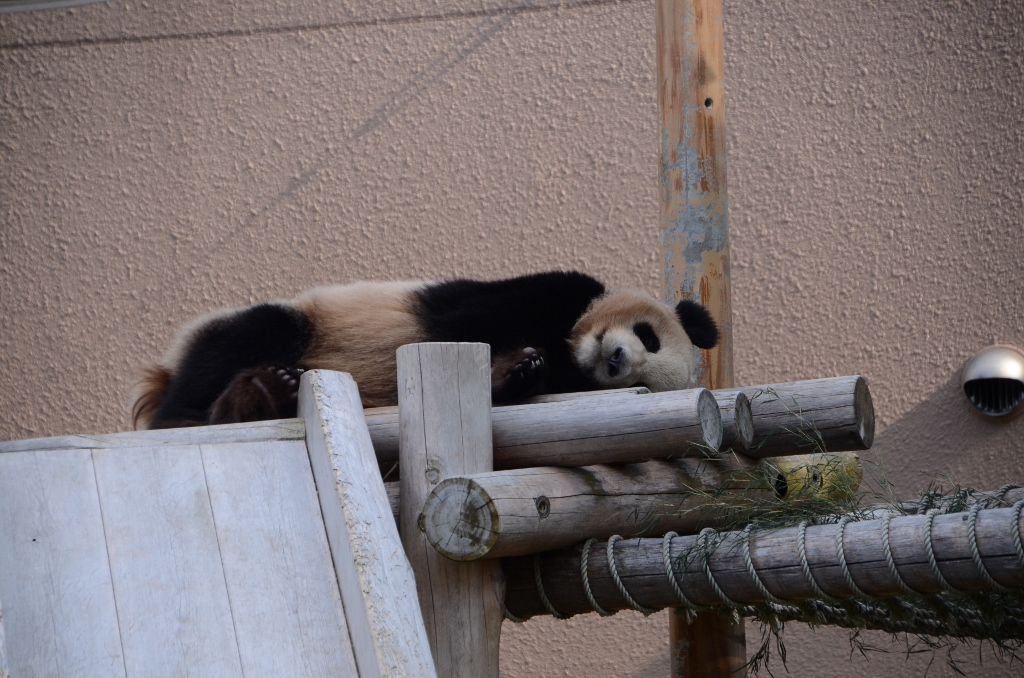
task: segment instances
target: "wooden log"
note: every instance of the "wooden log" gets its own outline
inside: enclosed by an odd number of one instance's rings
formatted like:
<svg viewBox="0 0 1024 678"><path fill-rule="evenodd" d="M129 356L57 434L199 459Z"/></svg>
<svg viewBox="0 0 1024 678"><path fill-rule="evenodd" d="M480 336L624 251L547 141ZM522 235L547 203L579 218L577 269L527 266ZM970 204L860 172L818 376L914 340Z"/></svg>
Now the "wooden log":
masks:
<svg viewBox="0 0 1024 678"><path fill-rule="evenodd" d="M866 450L872 446L874 431L874 413L869 389L864 377L853 375L840 377L746 387L716 391L716 396L742 391L749 398L753 415L753 445L746 453L750 456L759 458L772 456L805 454L809 452L833 452Z"/></svg>
<svg viewBox="0 0 1024 678"><path fill-rule="evenodd" d="M723 464L742 468L748 467L757 473L767 473L767 482L774 488L776 497L792 502L803 499L818 498L846 499L856 492L861 481L860 458L854 453L847 452L772 458L756 461L747 459L741 455L730 454ZM400 500L400 483L396 481L384 483L394 520L399 522ZM705 513L706 526L718 527L732 513L718 517ZM1006 501L1024 498L1024 490L1012 490L1006 494ZM743 495L748 504L756 499L755 495ZM734 483L752 482L748 479L735 478ZM714 476L712 464L712 472L705 475ZM740 495L731 495L738 500Z"/></svg>
<svg viewBox="0 0 1024 678"><path fill-rule="evenodd" d="M620 389L607 389L555 394L546 394L535 396L527 400L524 404L534 404L569 401L587 398L626 395L640 395L652 393L647 387L628 387Z"/></svg>
<svg viewBox="0 0 1024 678"><path fill-rule="evenodd" d="M686 298L697 298L710 312L721 331L717 347L702 351L698 370L702 385L715 390L734 387L728 210L726 174L723 25L721 0L657 0L655 7L656 31L657 94L660 117L661 158L659 175L660 239L663 249L663 297L674 302ZM734 678L745 675L746 658L743 622L727 625L704 614L695 624L679 623L680 615L670 615L670 653L673 678Z"/></svg>
<svg viewBox="0 0 1024 678"><path fill-rule="evenodd" d="M344 606L359 675L384 677L396 674L433 678L437 676L416 591L416 581L394 523L386 517L393 512L378 467L364 418L357 386L349 374L314 369L302 375L298 399L299 412L306 424L308 454Z"/></svg>
<svg viewBox="0 0 1024 678"><path fill-rule="evenodd" d="M656 393L504 407L494 412L495 469L505 469L544 466L582 466L605 463L646 461L650 459L706 455L718 450L722 437L722 419L716 400L706 388Z"/></svg>
<svg viewBox="0 0 1024 678"><path fill-rule="evenodd" d="M785 600L806 600L816 597L801 570L797 547L798 527L752 533L750 547L751 560L767 591ZM680 605L666 574L662 538L621 540L614 547L618 574L632 597L643 606L656 609ZM843 540L846 560L855 584L870 595L889 596L902 593L889 570L882 544L883 520L847 523ZM980 509L976 524L977 545L986 569L997 582L1009 587L1024 587L1024 570L1014 549L1013 530L1024 528L1013 509ZM980 592L988 587L972 557L968 537L967 513L935 515L932 531L932 544L939 569L953 587ZM928 595L942 590L930 568L923 538L927 516L904 516L891 518L889 542L897 570L910 587ZM541 555L540 568L545 593L556 610L563 614L577 614L593 611L584 592L580 568L581 545ZM745 566L742 532L725 533L707 562L717 584L730 599L743 604L765 601ZM854 595L843 577L836 549L837 524L808 526L805 536L806 558L817 584L829 595L843 599ZM701 606L722 604L704 572L697 535L673 538L669 554L676 580L688 598ZM507 582L506 604L510 612L521 619L548 613L536 591L533 556L503 559ZM606 558L606 543L591 544L587 569L590 588L599 606L610 611L628 608L611 575Z"/></svg>
<svg viewBox="0 0 1024 678"><path fill-rule="evenodd" d="M712 392L720 408L722 439L718 446L723 449L732 448L757 458L805 454L824 451L834 452L870 449L874 433L874 414L869 388L862 376L849 376L717 390ZM525 417L535 418L536 427L561 425L555 421L548 421L556 412L551 410L530 410L531 405L494 407L492 416L494 431L496 468L516 468L530 465L518 462L521 420ZM380 461L395 461L398 453L397 414L395 408L367 409L367 421ZM617 399L636 395L636 391L626 390L544 396L545 405L556 403L568 408L581 397L601 397L605 412L616 407ZM748 399L752 415L748 445L747 441L746 406L734 404L741 393ZM668 396L662 393L641 396L655 398Z"/></svg>
<svg viewBox="0 0 1024 678"><path fill-rule="evenodd" d="M503 580L498 560L466 564L447 560L433 549L418 528L419 512L428 493L447 477L492 471L490 384L490 350L486 344L435 343L404 345L397 352L399 394L401 489L402 501L400 519L402 541L417 578L419 598L438 675L456 678L498 678L498 648L502 620Z"/></svg>
<svg viewBox="0 0 1024 678"><path fill-rule="evenodd" d="M633 462L662 457L701 456L718 449L722 438L722 418L715 398L703 389L643 394L628 389L617 393L604 392L599 396L563 397L540 403L492 408L491 412L495 467L504 469L537 466L577 466L615 462ZM380 462L397 461L397 413L391 408L367 409L367 422Z"/></svg>
<svg viewBox="0 0 1024 678"><path fill-rule="evenodd" d="M580 541L581 536L605 539L615 534L628 537L675 532L689 535L709 526L722 525L765 510L777 509L782 495L797 501L826 493L841 494L830 489L834 480L847 496L858 489L849 482L856 473L849 466L860 467L854 454L845 455L854 459L839 459L838 455L801 458L799 465L785 459L782 468L772 458L756 463L733 453L714 460L687 459L627 465L599 465L577 468L540 467L449 478L438 485L427 498L419 522L430 543L445 557L461 561L529 554L567 546ZM797 483L805 483L807 487L789 489Z"/></svg>
<svg viewBox="0 0 1024 678"><path fill-rule="evenodd" d="M598 465L575 468L539 467L450 478L437 485L426 500L419 523L433 547L452 560L464 561L528 554L567 546L579 541L581 537L607 538L615 534L631 536L669 532L693 533L720 516L720 503L747 506L752 502L774 500L775 486L766 467L738 461L734 454L719 460L686 459L623 465ZM707 511L708 502L715 502L715 511Z"/></svg>
<svg viewBox="0 0 1024 678"><path fill-rule="evenodd" d="M723 435L720 445L720 449L725 450L730 449L745 454L750 450L753 445L754 434L752 410L748 397L741 391L718 392L712 391L721 411Z"/></svg>
<svg viewBox="0 0 1024 678"><path fill-rule="evenodd" d="M365 413L373 442L379 461L383 463L398 461L399 452L398 407L393 407L368 408ZM526 404L534 404L571 401L586 398L631 395L649 394L650 390L645 387L632 387L621 389L613 389L557 394L548 394L534 397L528 400ZM501 421L500 413L497 420ZM500 407L493 410L499 411Z"/></svg>

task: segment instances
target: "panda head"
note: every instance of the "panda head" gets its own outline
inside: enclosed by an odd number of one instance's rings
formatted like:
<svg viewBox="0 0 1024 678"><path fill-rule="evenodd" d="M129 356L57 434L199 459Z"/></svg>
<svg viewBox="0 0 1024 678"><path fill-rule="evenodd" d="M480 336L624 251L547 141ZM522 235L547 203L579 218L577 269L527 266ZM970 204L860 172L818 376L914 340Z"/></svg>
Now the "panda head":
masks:
<svg viewBox="0 0 1024 678"><path fill-rule="evenodd" d="M570 348L577 367L601 387L620 388L643 384L655 392L692 388L698 348L713 348L718 340L718 329L706 309L694 301L682 301L674 308L641 293L630 291L615 291L596 299L575 324L570 340Z"/></svg>

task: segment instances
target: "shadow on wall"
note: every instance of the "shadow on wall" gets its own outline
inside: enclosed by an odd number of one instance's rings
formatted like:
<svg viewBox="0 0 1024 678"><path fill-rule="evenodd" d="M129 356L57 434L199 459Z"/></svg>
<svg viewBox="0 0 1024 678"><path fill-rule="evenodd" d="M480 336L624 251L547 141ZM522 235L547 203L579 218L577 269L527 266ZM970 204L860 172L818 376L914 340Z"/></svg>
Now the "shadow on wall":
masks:
<svg viewBox="0 0 1024 678"><path fill-rule="evenodd" d="M877 435L872 450L863 454L864 461L879 461L889 482L893 484L897 497L904 498L916 494L925 488L931 479L929 475L944 474L957 483L980 489L996 489L1007 483L1024 484L1024 417L1019 416L1009 421L998 421L983 416L964 398L958 370L951 378L893 424Z"/></svg>

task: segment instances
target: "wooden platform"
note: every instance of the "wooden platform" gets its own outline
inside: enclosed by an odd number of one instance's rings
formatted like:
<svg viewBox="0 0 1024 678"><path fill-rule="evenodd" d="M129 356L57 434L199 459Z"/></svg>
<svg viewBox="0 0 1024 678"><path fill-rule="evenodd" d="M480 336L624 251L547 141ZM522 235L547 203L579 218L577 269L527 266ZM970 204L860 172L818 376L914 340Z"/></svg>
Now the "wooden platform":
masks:
<svg viewBox="0 0 1024 678"><path fill-rule="evenodd" d="M2 614L0 661L5 657L11 676L334 676L435 675L411 570L403 552L353 382L343 373L312 373L303 381L301 408L305 420L92 436L78 436L0 443L0 607Z"/></svg>

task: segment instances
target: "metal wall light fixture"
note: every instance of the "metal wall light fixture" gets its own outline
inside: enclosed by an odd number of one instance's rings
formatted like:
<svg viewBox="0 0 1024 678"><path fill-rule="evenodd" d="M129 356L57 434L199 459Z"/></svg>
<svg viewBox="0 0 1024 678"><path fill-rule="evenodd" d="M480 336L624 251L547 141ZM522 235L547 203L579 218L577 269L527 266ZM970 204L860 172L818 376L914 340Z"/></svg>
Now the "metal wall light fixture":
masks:
<svg viewBox="0 0 1024 678"><path fill-rule="evenodd" d="M965 365L962 372L961 381L966 397L983 414L993 418L1007 416L1019 410L1024 402L1024 349L1009 345L996 344L983 349L973 356Z"/></svg>

